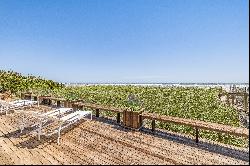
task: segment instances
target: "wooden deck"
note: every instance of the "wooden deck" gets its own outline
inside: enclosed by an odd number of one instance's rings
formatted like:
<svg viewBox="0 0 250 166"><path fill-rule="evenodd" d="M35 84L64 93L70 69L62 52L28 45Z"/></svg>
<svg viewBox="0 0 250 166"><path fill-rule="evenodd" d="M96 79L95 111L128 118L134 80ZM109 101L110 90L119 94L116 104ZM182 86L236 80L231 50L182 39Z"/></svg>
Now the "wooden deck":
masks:
<svg viewBox="0 0 250 166"><path fill-rule="evenodd" d="M227 164L249 164L249 150L210 143L202 139L198 145L192 139L186 138L176 134L157 132L153 135L149 133L146 128L143 132L130 131L101 118L95 119L92 121L84 120L66 131L63 132L61 139L61 144L57 146L56 137L42 137L41 142L27 132L21 135L15 126L15 117L11 115L0 115L0 164L92 164L117 164L121 165L130 164L186 164Z"/></svg>

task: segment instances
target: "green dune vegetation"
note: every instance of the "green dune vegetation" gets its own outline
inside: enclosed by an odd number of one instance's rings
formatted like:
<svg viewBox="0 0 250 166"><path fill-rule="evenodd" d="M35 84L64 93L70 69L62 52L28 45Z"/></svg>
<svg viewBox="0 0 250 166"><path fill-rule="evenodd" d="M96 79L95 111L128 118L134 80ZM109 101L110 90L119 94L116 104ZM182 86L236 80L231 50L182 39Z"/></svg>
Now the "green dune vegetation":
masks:
<svg viewBox="0 0 250 166"><path fill-rule="evenodd" d="M234 126L239 126L238 112L232 107L222 104L218 97L221 89L217 88L179 87L151 87L133 86L129 85L125 86L97 85L74 87L66 87L62 84L49 80L33 76L24 76L18 73L11 71L0 71L0 91L2 92L10 91L13 95L20 96L21 92L31 92L37 95L50 95L56 97L64 98L71 101L80 99L88 103L100 104L106 106L111 106L138 111L144 108L148 112L177 117L201 120L208 122L212 122ZM229 135L202 130L200 133L200 137L232 145L243 147L247 145L247 140L242 138ZM195 135L195 132L193 128L184 126L164 123L156 123L156 127L172 131L191 135ZM128 99L132 94L134 99L133 101L129 101Z"/></svg>
<svg viewBox="0 0 250 166"><path fill-rule="evenodd" d="M56 89L64 87L63 85L58 83L51 80L47 80L40 77L30 76L32 75L26 76L25 76L19 73L12 71L8 71L0 70L0 92L4 92L8 91L15 95L20 96L21 92L32 92L36 94L45 95L49 93L53 90Z"/></svg>

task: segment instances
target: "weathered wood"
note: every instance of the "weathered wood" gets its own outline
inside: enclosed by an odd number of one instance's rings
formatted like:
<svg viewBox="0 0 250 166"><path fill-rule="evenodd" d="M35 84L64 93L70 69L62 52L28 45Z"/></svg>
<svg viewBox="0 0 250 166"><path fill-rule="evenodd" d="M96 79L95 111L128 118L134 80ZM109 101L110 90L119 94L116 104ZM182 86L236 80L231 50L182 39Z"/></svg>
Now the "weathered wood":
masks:
<svg viewBox="0 0 250 166"><path fill-rule="evenodd" d="M210 146L208 150L201 150L201 146L191 146L185 143L181 144L177 141L174 141L170 139L163 139L160 137L154 137L146 133L130 133L122 132L119 130L115 130L111 125L105 125L101 122L89 123L87 126L86 123L81 123L74 129L62 135L62 141L60 147L55 143L56 139L55 137L47 138L41 138L42 142L37 141L33 136L29 134L17 137L20 134L15 134L16 128L11 123L7 116L1 116L0 121L0 163L7 164L7 162L14 165L22 165L26 164L35 165L63 165L72 164L76 165L83 164L89 165L98 164L123 165L137 163L148 165L152 164L171 165L192 164L209 165L233 165L231 164L245 165L249 164L248 151L240 150L235 151L234 147L230 147L221 145L222 149L219 149L217 144L214 145L210 143ZM48 159L51 163L44 163L44 159ZM213 147L215 150L210 151ZM93 140L96 141L94 145Z"/></svg>
<svg viewBox="0 0 250 166"><path fill-rule="evenodd" d="M64 105L63 103L64 107L68 107L68 102L66 101L64 101Z"/></svg>
<svg viewBox="0 0 250 166"><path fill-rule="evenodd" d="M224 93L220 93L221 96L225 96L230 95L231 96L232 95L238 96L242 96L246 95L244 94L249 95L248 92L226 92Z"/></svg>
<svg viewBox="0 0 250 166"><path fill-rule="evenodd" d="M67 101L67 107L72 108L73 108L73 102L69 101Z"/></svg>
<svg viewBox="0 0 250 166"><path fill-rule="evenodd" d="M170 122L176 124L182 125L186 125L192 127L196 127L200 129L209 130L224 133L231 134L237 136L249 137L249 130L246 128L236 127L220 124L215 123L207 122L196 120L181 118L177 117L173 117L162 115L155 115L151 113L142 113L143 120L144 119L148 119L160 121L165 122Z"/></svg>
<svg viewBox="0 0 250 166"><path fill-rule="evenodd" d="M131 111L124 110L123 114L124 118L124 125L127 127L131 127L132 126L131 117Z"/></svg>
<svg viewBox="0 0 250 166"><path fill-rule="evenodd" d="M74 108L72 109L76 111L78 108L79 107L73 104L72 105L71 107Z"/></svg>
<svg viewBox="0 0 250 166"><path fill-rule="evenodd" d="M31 100L32 96L32 94L30 93L22 93L21 95L21 99L27 100Z"/></svg>
<svg viewBox="0 0 250 166"><path fill-rule="evenodd" d="M46 99L56 101L67 101L67 100L63 98L59 98L48 96L40 96L41 99Z"/></svg>
<svg viewBox="0 0 250 166"><path fill-rule="evenodd" d="M128 114L126 113L126 109L123 113L123 125L126 126L127 118Z"/></svg>
<svg viewBox="0 0 250 166"><path fill-rule="evenodd" d="M142 120L141 121L140 118L143 119L140 116L142 112L143 111L137 112L135 112L131 110L124 110L123 114L123 118L124 126L136 129L139 129L142 125Z"/></svg>
<svg viewBox="0 0 250 166"><path fill-rule="evenodd" d="M86 103L80 102L76 102L73 104L79 106L77 107L81 106L92 109L99 109L105 111L109 111L117 113L121 112L119 113L121 113L125 110L123 110L119 108L113 107L109 107L101 105Z"/></svg>

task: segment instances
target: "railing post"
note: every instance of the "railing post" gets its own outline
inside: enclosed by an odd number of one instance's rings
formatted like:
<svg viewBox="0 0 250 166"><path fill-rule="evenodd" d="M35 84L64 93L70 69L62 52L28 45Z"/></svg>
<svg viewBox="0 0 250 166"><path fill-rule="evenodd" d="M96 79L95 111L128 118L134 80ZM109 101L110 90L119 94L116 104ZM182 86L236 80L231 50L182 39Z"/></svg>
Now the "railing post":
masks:
<svg viewBox="0 0 250 166"><path fill-rule="evenodd" d="M117 123L120 123L120 113L121 112L117 113Z"/></svg>
<svg viewBox="0 0 250 166"><path fill-rule="evenodd" d="M37 104L39 108L40 103L40 99L38 95L37 99L38 103L37 101L38 104Z"/></svg>
<svg viewBox="0 0 250 166"><path fill-rule="evenodd" d="M64 107L67 107L68 103L67 105L67 101L64 101L63 104Z"/></svg>
<svg viewBox="0 0 250 166"><path fill-rule="evenodd" d="M43 105L47 104L47 99L42 98L44 99L42 99L42 104L45 104Z"/></svg>
<svg viewBox="0 0 250 166"><path fill-rule="evenodd" d="M196 143L200 142L199 141L198 136L199 138L199 131L197 127L195 127L196 137Z"/></svg>
<svg viewBox="0 0 250 166"><path fill-rule="evenodd" d="M244 106L244 112L246 113L248 108L248 104L247 97L248 99L247 93L244 93L244 104L243 102Z"/></svg>
<svg viewBox="0 0 250 166"><path fill-rule="evenodd" d="M75 105L73 102L72 107L74 111L79 109L78 105Z"/></svg>
<svg viewBox="0 0 250 166"><path fill-rule="evenodd" d="M232 95L232 105L234 105L235 95Z"/></svg>
<svg viewBox="0 0 250 166"><path fill-rule="evenodd" d="M227 92L226 96L226 100L228 106L229 104L229 94Z"/></svg>
<svg viewBox="0 0 250 166"><path fill-rule="evenodd" d="M152 126L152 132L156 131L155 130L155 119L153 119L151 124Z"/></svg>
<svg viewBox="0 0 250 166"><path fill-rule="evenodd" d="M143 124L142 116L140 113L139 118L139 122L141 128Z"/></svg>
<svg viewBox="0 0 250 166"><path fill-rule="evenodd" d="M99 117L99 109L96 109L96 117Z"/></svg>
<svg viewBox="0 0 250 166"><path fill-rule="evenodd" d="M60 101L57 101L57 107L60 107Z"/></svg>
<svg viewBox="0 0 250 166"><path fill-rule="evenodd" d="M48 101L48 105L51 106L51 102L52 103L50 99Z"/></svg>

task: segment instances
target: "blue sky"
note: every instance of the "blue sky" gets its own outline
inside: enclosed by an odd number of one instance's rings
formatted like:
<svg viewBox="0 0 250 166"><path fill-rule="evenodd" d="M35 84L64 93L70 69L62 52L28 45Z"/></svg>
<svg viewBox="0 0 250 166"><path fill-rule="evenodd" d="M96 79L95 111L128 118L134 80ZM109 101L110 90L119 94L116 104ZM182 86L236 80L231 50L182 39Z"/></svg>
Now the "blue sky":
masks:
<svg viewBox="0 0 250 166"><path fill-rule="evenodd" d="M249 78L249 0L47 0L0 0L0 69L9 69L26 74L39 75L46 78L62 82L248 82Z"/></svg>

